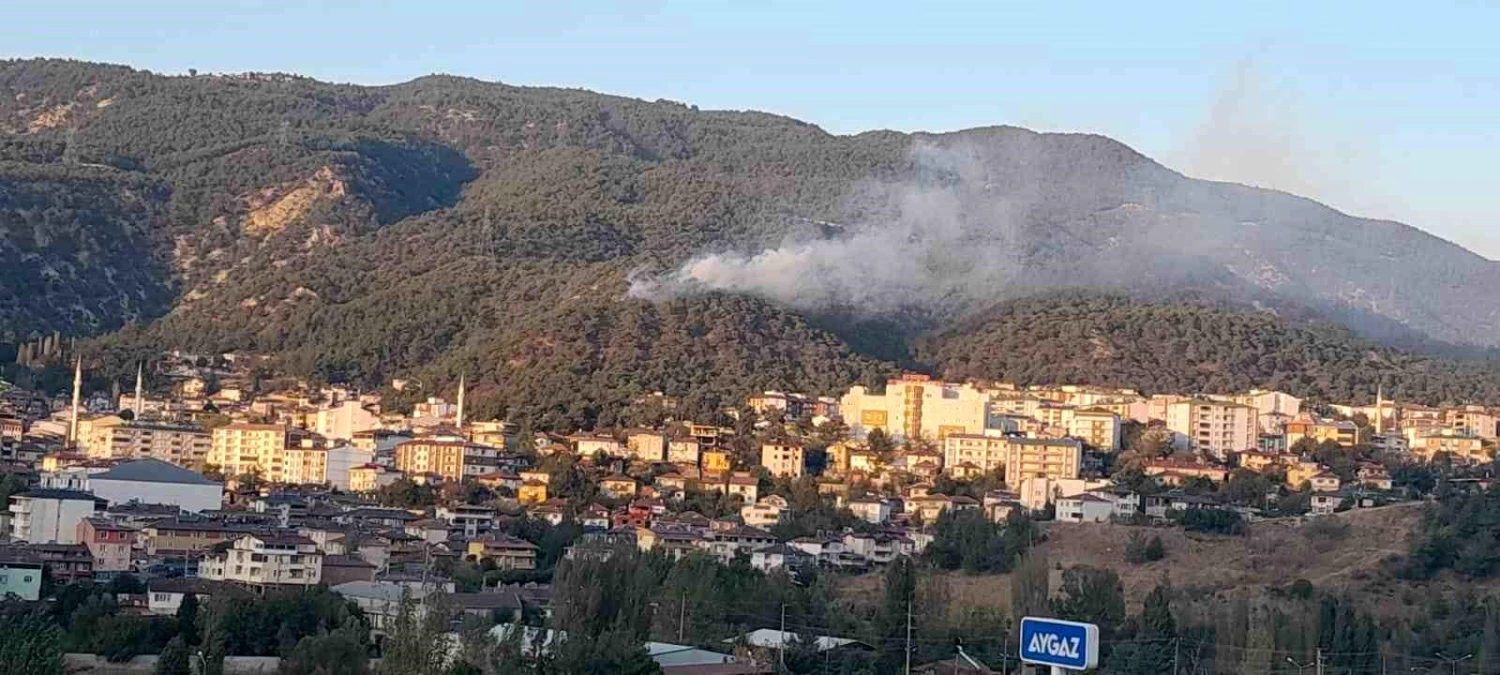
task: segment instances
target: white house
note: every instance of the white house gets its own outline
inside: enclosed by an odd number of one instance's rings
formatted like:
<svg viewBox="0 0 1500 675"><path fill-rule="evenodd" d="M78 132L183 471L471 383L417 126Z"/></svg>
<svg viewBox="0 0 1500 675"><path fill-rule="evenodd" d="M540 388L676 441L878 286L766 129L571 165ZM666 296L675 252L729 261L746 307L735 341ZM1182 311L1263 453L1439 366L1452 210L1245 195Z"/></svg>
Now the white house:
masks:
<svg viewBox="0 0 1500 675"><path fill-rule="evenodd" d="M194 471L158 459L142 459L120 464L107 471L90 475L87 479L88 490L115 505L135 501L143 503L176 505L189 513L220 509L222 505L223 486Z"/></svg>
<svg viewBox="0 0 1500 675"><path fill-rule="evenodd" d="M784 568L796 568L810 566L816 562L815 557L801 550L784 544L779 543L772 546L753 551L750 563L752 567L763 572Z"/></svg>
<svg viewBox="0 0 1500 675"><path fill-rule="evenodd" d="M786 499L778 495L770 495L763 498L756 503L743 506L741 510L741 517L747 526L759 528L767 528L778 523L790 507Z"/></svg>
<svg viewBox="0 0 1500 675"><path fill-rule="evenodd" d="M90 493L73 490L43 488L32 490L12 496L9 508L11 516L11 538L16 541L37 544L76 544L78 524L106 505Z"/></svg>
<svg viewBox="0 0 1500 675"><path fill-rule="evenodd" d="M1114 502L1107 498L1091 493L1083 493L1070 497L1062 497L1056 500L1056 520L1060 522L1091 523L1108 522L1114 512Z"/></svg>
<svg viewBox="0 0 1500 675"><path fill-rule="evenodd" d="M849 500L848 509L856 516L867 522L878 524L884 523L890 520L893 510L891 504L883 500L871 498L860 498Z"/></svg>

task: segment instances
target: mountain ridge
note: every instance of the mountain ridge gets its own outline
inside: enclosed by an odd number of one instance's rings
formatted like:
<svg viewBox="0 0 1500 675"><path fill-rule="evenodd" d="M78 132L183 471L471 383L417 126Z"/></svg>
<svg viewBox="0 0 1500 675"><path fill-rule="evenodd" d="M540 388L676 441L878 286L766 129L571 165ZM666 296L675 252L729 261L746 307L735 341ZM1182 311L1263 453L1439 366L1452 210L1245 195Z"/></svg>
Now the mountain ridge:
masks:
<svg viewBox="0 0 1500 675"><path fill-rule="evenodd" d="M1296 195L1187 178L1116 140L1096 134L1047 134L1004 125L937 134L874 131L838 136L806 122L767 113L700 110L685 104L435 75L373 88L278 75L160 76L122 67L51 61L0 61L0 226L27 226L44 237L11 238L18 257L51 255L72 267L74 286L111 300L96 307L39 281L44 271L19 266L0 273L0 343L51 332L103 336L92 347L103 364L126 364L162 348L277 353L293 372L376 385L395 375L418 373L446 382L467 371L493 413L518 410L554 425L616 418L629 402L655 391L695 399L704 411L761 388L831 390L890 372L905 346L871 359L858 336L819 317L849 313L851 325L914 310L936 332L1002 303L1064 289L1103 290L1169 301L1185 292L1287 314L1340 318L1371 336L1415 346L1500 340L1500 301L1475 291L1495 287L1500 268L1452 243L1399 223L1354 218ZM130 254L89 253L112 237L97 223L127 197L129 180L155 186ZM628 297L642 273L667 279L717 252L727 275L655 303ZM799 262L808 275L764 273L747 254L762 250ZM67 210L68 193L47 186L59 176L90 185L93 208ZM688 336L667 353L637 338L678 330ZM109 280L127 261L140 283L117 296ZM576 408L556 394L572 387L590 391ZM34 244L54 235L69 246L49 249ZM42 204L13 196L47 189ZM24 308L3 293L33 298Z"/></svg>

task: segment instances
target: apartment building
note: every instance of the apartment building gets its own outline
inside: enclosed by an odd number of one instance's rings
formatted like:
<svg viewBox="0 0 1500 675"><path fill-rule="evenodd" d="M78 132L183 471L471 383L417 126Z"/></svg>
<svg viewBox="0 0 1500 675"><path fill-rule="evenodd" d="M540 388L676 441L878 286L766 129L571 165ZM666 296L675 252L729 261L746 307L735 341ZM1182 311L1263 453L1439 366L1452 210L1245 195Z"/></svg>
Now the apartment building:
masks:
<svg viewBox="0 0 1500 675"><path fill-rule="evenodd" d="M1081 469L1082 443L1075 439L1044 439L994 435L956 434L943 440L944 465L951 471L975 471L984 474L1003 468L1007 481L1017 481L1025 478L1041 476L1056 480L1077 478Z"/></svg>
<svg viewBox="0 0 1500 675"><path fill-rule="evenodd" d="M1174 442L1178 448L1204 454L1224 462L1234 453L1255 449L1258 445L1258 413L1255 408L1235 403L1202 399L1176 401L1166 406L1166 426L1174 435Z"/></svg>
<svg viewBox="0 0 1500 675"><path fill-rule="evenodd" d="M283 466L283 481L290 484L322 484L328 481L328 450L318 447L290 447L285 450Z"/></svg>
<svg viewBox="0 0 1500 675"><path fill-rule="evenodd" d="M312 430L326 438L346 441L353 440L357 432L368 431L379 427L380 423L378 408L372 409L358 400L346 400L337 405L318 410L311 421Z"/></svg>
<svg viewBox="0 0 1500 675"><path fill-rule="evenodd" d="M396 468L409 475L424 474L436 474L447 480L456 481L494 471L500 454L500 449L459 440L440 439L436 440L420 439L402 443L396 447Z"/></svg>
<svg viewBox="0 0 1500 675"><path fill-rule="evenodd" d="M196 427L130 422L114 415L80 423L79 441L82 450L91 458L106 459L130 459L153 458L192 468L202 468L212 450L212 436L208 431Z"/></svg>
<svg viewBox="0 0 1500 675"><path fill-rule="evenodd" d="M93 558L93 569L97 572L117 572L130 571L132 567L132 550L137 534L135 528L117 524L107 518L99 517L89 517L80 521L77 527L77 541L87 547Z"/></svg>
<svg viewBox="0 0 1500 675"><path fill-rule="evenodd" d="M11 540L34 544L77 544L78 524L83 520L93 516L95 511L107 505L92 494L73 490L40 488L13 495L9 506Z"/></svg>
<svg viewBox="0 0 1500 675"><path fill-rule="evenodd" d="M1478 406L1465 406L1461 408L1451 408L1443 411L1445 425L1455 434L1471 436L1487 439L1495 439L1500 436L1500 419L1488 409Z"/></svg>
<svg viewBox="0 0 1500 675"><path fill-rule="evenodd" d="M1489 461L1492 457L1493 451L1485 446L1485 439L1476 436L1460 435L1450 431L1443 430L1416 434L1410 437L1409 451L1412 456L1430 462L1440 453L1445 453L1456 463L1477 463Z"/></svg>
<svg viewBox="0 0 1500 675"><path fill-rule="evenodd" d="M237 423L214 429L213 434L213 443L208 462L220 467L225 475L230 476L258 473L267 481L282 482L285 478L285 453L289 444L289 429L283 425L267 424Z"/></svg>
<svg viewBox="0 0 1500 675"><path fill-rule="evenodd" d="M762 443L760 457L760 462L774 477L799 477L803 475L805 470L805 449L800 443L790 442Z"/></svg>
<svg viewBox="0 0 1500 675"><path fill-rule="evenodd" d="M1359 427L1354 422L1316 417L1308 414L1304 414L1296 417L1286 423L1285 428L1286 441L1289 448L1294 446L1300 441L1307 439L1319 444L1328 441L1333 441L1342 447L1351 448L1360 443Z"/></svg>
<svg viewBox="0 0 1500 675"><path fill-rule="evenodd" d="M322 563L324 555L310 539L294 534L250 534L213 547L200 562L199 576L204 579L235 582L253 586L315 586L321 582Z"/></svg>
<svg viewBox="0 0 1500 675"><path fill-rule="evenodd" d="M1081 440L1088 446L1104 452L1114 452L1120 448L1122 427L1119 415L1107 410L1091 408L1072 411L1065 423L1068 436Z"/></svg>
<svg viewBox="0 0 1500 675"><path fill-rule="evenodd" d="M989 396L975 387L935 381L924 375L906 374L898 379L888 380L883 394L874 394L862 386L854 386L840 399L839 410L853 433L862 435L879 428L889 435L913 439L920 438L940 440L951 434L978 434L986 428L989 409Z"/></svg>
<svg viewBox="0 0 1500 675"><path fill-rule="evenodd" d="M633 429L626 432L626 452L630 458L648 462L661 462L666 454L666 435L658 431L642 429Z"/></svg>
<svg viewBox="0 0 1500 675"><path fill-rule="evenodd" d="M348 485L347 489L353 492L372 492L395 482L401 478L403 474L399 471L373 463L362 464L348 469Z"/></svg>
<svg viewBox="0 0 1500 675"><path fill-rule="evenodd" d="M1052 439L1008 438L1009 450L1005 466L1006 481L1013 482L1028 478L1043 477L1053 480L1076 479L1080 474L1082 455L1082 444L1074 439Z"/></svg>

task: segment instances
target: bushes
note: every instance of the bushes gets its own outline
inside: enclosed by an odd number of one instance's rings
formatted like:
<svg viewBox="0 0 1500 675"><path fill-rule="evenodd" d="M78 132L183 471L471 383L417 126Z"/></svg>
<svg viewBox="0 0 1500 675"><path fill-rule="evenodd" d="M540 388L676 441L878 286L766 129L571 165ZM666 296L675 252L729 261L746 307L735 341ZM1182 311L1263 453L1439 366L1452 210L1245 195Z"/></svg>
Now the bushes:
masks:
<svg viewBox="0 0 1500 675"><path fill-rule="evenodd" d="M1169 517L1178 523L1187 531L1214 534L1243 535L1246 530L1244 519L1239 512L1223 509L1198 508L1170 514Z"/></svg>
<svg viewBox="0 0 1500 675"><path fill-rule="evenodd" d="M1165 550L1164 545L1159 536L1154 535L1148 540L1139 532L1133 532L1125 547L1125 561L1132 564L1142 564L1162 560L1165 556Z"/></svg>

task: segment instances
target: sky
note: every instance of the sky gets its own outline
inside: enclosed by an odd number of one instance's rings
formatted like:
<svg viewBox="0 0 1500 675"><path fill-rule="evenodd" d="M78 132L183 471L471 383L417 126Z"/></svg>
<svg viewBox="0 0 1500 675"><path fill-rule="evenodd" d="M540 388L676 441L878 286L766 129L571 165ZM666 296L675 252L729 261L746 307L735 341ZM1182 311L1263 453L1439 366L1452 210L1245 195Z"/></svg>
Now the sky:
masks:
<svg viewBox="0 0 1500 675"><path fill-rule="evenodd" d="M8 5L0 25L0 57L55 56L125 64L162 73L280 71L340 82L389 84L436 72L518 84L577 87L653 100L664 98L712 109L756 109L803 119L836 134L881 129L941 131L996 124L1106 134L1188 175L1271 187L1309 196L1352 214L1404 221L1500 260L1500 201L1493 194L1500 143L1500 3L1264 2L852 2L508 2L501 0L318 2L59 0Z"/></svg>

